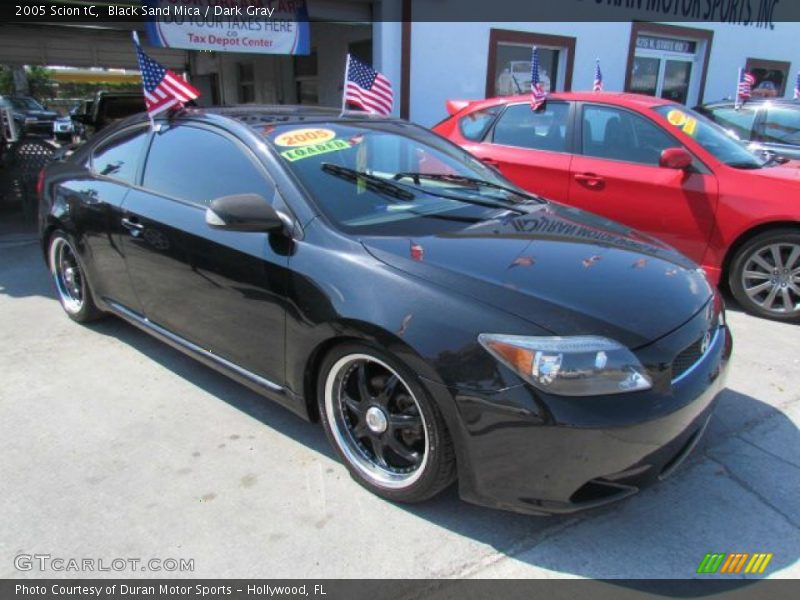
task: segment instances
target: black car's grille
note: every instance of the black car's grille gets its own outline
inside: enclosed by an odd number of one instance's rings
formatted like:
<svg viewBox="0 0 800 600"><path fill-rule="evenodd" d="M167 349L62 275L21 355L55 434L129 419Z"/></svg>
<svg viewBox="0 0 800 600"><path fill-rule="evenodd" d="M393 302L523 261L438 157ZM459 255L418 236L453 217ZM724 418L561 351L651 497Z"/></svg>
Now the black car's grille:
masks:
<svg viewBox="0 0 800 600"><path fill-rule="evenodd" d="M702 346L705 335L704 333L694 342L681 351L672 362L672 381L676 380L698 362L703 356ZM713 341L714 335L719 325L718 317L715 316L708 331L711 335L711 341Z"/></svg>
<svg viewBox="0 0 800 600"><path fill-rule="evenodd" d="M672 364L672 376L673 380L678 378L696 363L702 356L701 348L703 339L703 336L683 350L674 360Z"/></svg>

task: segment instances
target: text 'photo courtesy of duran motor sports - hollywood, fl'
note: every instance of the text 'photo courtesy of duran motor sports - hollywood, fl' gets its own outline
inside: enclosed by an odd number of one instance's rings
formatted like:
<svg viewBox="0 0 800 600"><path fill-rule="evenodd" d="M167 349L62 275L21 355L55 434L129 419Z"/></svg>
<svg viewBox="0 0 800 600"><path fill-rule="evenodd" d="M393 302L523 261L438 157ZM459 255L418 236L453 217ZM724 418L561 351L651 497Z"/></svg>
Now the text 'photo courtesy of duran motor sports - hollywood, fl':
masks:
<svg viewBox="0 0 800 600"><path fill-rule="evenodd" d="M0 597L326 596L332 598L568 597L796 597L800 536L800 6L777 0L511 2L436 0L149 0L24 2L0 8L0 411Z"/></svg>

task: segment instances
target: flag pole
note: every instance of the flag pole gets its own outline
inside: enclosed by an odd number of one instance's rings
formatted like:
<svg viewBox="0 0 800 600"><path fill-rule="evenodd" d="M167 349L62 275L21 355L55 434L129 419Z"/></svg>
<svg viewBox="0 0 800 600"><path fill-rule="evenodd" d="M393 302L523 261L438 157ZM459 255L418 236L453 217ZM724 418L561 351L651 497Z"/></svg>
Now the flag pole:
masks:
<svg viewBox="0 0 800 600"><path fill-rule="evenodd" d="M743 69L740 67L738 70L738 76L736 89L734 99L735 97L735 102L734 109L737 110L741 108L741 105L739 91L739 87L742 81Z"/></svg>
<svg viewBox="0 0 800 600"><path fill-rule="evenodd" d="M137 53L137 61L138 59L138 51L140 47L140 43L138 33L136 30L132 30L132 35L133 41L136 47ZM150 129L152 132L155 128L155 125L153 117L148 110L148 117L150 124ZM142 91L144 95L144 79L142 82Z"/></svg>
<svg viewBox="0 0 800 600"><path fill-rule="evenodd" d="M346 65L344 75L343 87L342 94L342 105L340 117L344 114L346 109L346 92L350 60L350 55L348 52L346 59Z"/></svg>

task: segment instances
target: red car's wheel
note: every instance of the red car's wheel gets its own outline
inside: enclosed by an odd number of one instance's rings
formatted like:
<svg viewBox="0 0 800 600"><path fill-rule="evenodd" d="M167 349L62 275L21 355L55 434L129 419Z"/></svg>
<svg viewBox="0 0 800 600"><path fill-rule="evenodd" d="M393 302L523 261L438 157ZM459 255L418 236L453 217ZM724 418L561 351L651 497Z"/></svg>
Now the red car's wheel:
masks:
<svg viewBox="0 0 800 600"><path fill-rule="evenodd" d="M729 282L733 294L741 306L748 312L755 315L783 321L800 321L800 231L786 229L765 232L755 237L742 246L735 255L730 269Z"/></svg>

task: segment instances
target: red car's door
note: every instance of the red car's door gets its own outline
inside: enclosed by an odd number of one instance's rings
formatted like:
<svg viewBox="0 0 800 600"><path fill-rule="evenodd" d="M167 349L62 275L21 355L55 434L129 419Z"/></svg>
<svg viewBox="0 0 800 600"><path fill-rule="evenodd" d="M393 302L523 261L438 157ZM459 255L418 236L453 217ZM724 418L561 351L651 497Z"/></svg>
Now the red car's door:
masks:
<svg viewBox="0 0 800 600"><path fill-rule="evenodd" d="M715 175L698 160L687 170L659 167L660 153L667 148L683 146L675 138L652 121L630 110L608 105L583 104L579 120L581 147L572 160L568 203L625 224L654 236L673 246L698 263L702 261L713 228L718 197L718 186Z"/></svg>
<svg viewBox="0 0 800 600"><path fill-rule="evenodd" d="M567 200L569 188L570 151L571 129L570 125L572 102L548 101L544 108L534 112L528 103L510 104L500 116L482 143L466 143L463 147L483 161L496 167L508 178L521 187L550 199L563 202Z"/></svg>

